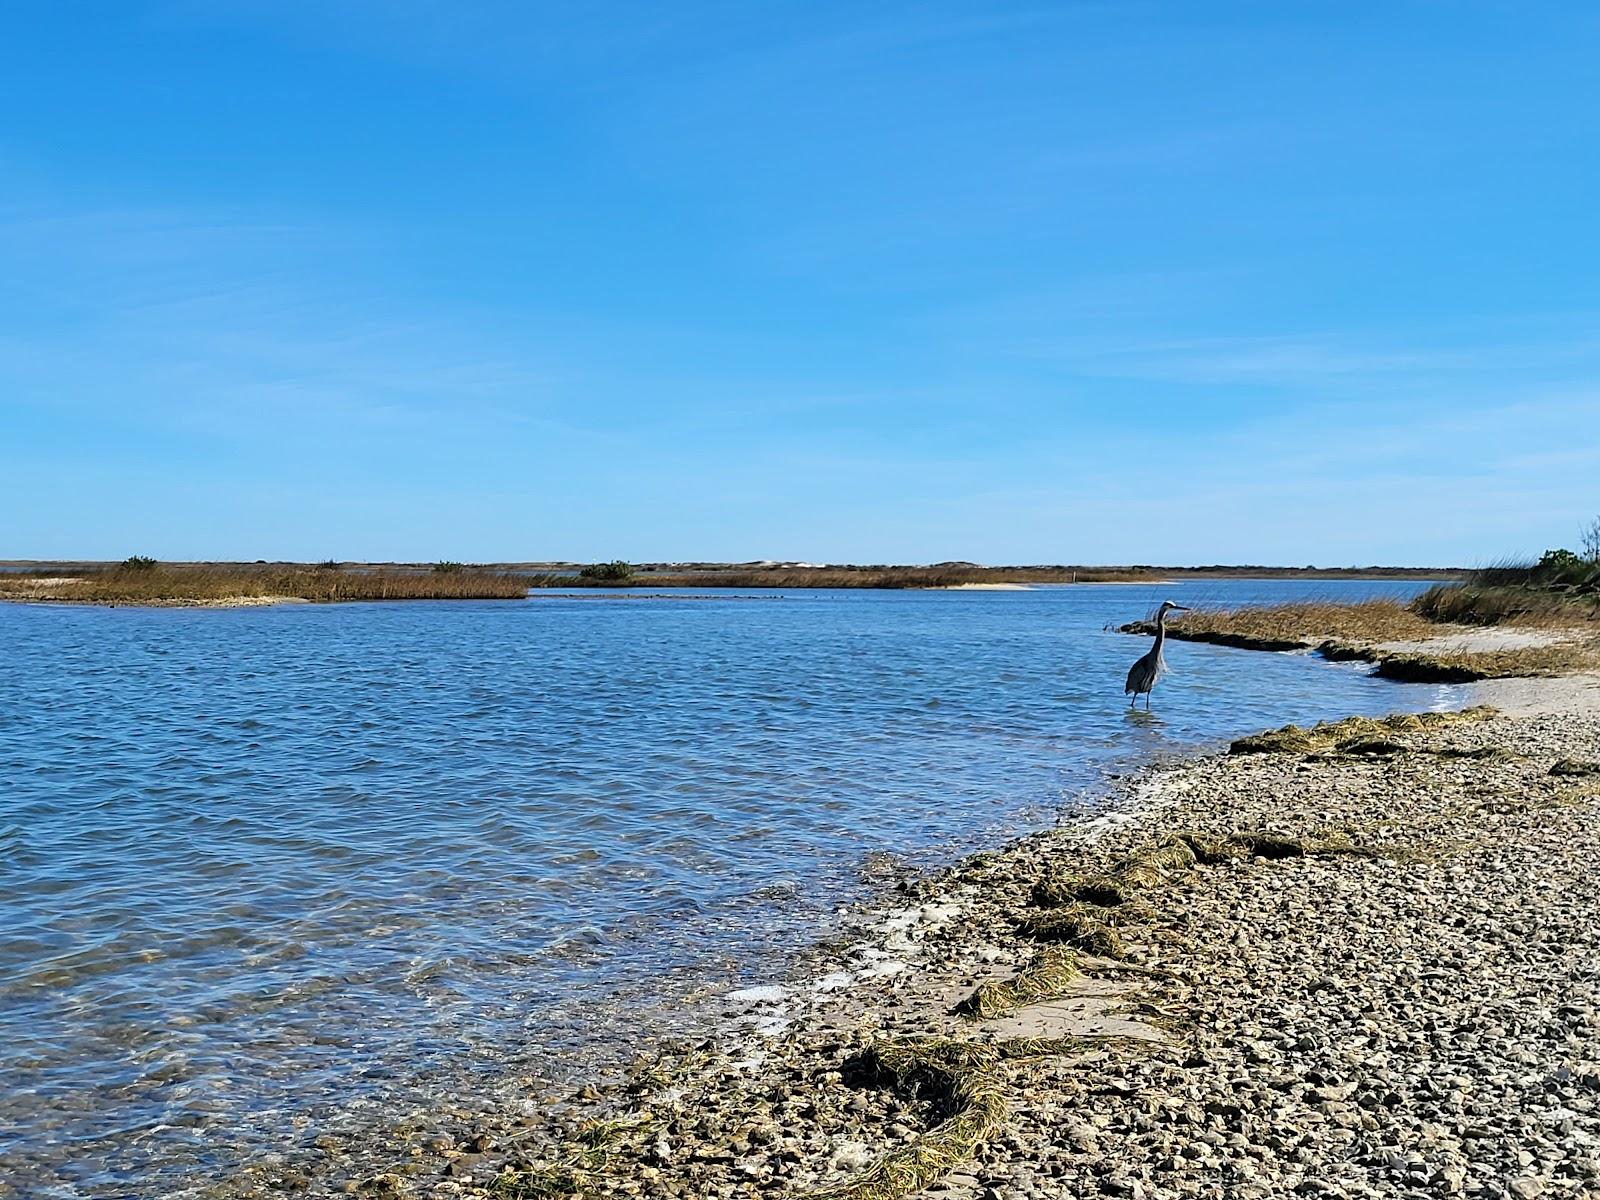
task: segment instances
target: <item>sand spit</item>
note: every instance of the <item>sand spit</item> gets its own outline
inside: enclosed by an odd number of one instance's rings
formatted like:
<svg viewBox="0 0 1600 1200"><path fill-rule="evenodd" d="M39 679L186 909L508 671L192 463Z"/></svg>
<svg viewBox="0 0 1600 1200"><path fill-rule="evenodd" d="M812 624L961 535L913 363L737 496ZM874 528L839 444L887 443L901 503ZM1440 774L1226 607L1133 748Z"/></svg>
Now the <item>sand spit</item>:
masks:
<svg viewBox="0 0 1600 1200"><path fill-rule="evenodd" d="M947 585L933 590L1002 591L1025 591L1036 590L1031 585L1015 583L960 583L962 584Z"/></svg>
<svg viewBox="0 0 1600 1200"><path fill-rule="evenodd" d="M42 590L37 595L17 594L0 596L0 602L31 603L48 603L54 606L89 606L107 608L234 608L311 603L302 597L286 596L240 596L193 598L152 599L136 601L110 601L62 599ZM75 580L49 581L63 584L78 582Z"/></svg>
<svg viewBox="0 0 1600 1200"><path fill-rule="evenodd" d="M101 604L106 607L163 607L186 608L232 608L311 603L306 598L290 596L231 596L229 597L176 599L142 602L138 604L121 603Z"/></svg>
<svg viewBox="0 0 1600 1200"><path fill-rule="evenodd" d="M916 1194L953 1200L1045 1197L1600 1196L1600 766L1600 710L1573 710L1553 691L1539 715L1350 725L1305 741L1314 751L1222 754L1151 770L1125 786L1101 819L1031 836L933 877L903 880L897 904L856 915L846 930L788 973L722 999L709 1037L644 1046L630 1069L489 1111L471 1103L424 1114L384 1143L317 1138L313 1149L229 1181L224 1194L335 1193L434 1196L828 1197L873 1200Z"/></svg>

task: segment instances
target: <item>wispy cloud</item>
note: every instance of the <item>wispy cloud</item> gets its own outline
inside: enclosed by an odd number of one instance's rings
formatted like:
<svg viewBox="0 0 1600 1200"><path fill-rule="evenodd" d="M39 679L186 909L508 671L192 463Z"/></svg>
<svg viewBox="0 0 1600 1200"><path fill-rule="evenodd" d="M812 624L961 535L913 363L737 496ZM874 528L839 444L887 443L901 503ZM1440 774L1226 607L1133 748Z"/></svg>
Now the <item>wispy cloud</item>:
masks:
<svg viewBox="0 0 1600 1200"><path fill-rule="evenodd" d="M1405 345L1355 335L1206 338L1109 344L1102 341L1017 343L1011 348L1020 355L1049 359L1084 375L1198 384L1261 384L1295 387L1355 377L1365 381L1416 376L1572 368L1600 359L1600 335L1567 329L1544 340Z"/></svg>

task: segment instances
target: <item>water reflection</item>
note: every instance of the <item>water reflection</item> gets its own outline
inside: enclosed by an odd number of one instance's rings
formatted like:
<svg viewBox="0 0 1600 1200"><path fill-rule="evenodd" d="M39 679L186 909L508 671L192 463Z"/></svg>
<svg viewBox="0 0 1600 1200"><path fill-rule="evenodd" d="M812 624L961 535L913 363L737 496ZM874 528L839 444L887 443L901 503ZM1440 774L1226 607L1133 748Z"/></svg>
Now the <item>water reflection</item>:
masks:
<svg viewBox="0 0 1600 1200"><path fill-rule="evenodd" d="M1105 630L1166 597L1221 603L1413 592L1421 585L1196 583L1004 592L797 593L754 603L682 596L650 601L545 596L524 604L351 605L221 611L0 607L9 670L1 674L0 922L0 1160L30 1194L91 1195L179 1195L180 1183L258 1152L308 1119L354 1104L400 1106L496 1073L527 1047L608 1036L593 1020L597 1000L726 977L815 934L839 899L857 895L870 851L913 862L941 861L1082 803L1106 771L1147 756L1294 720L1447 703L1449 691L1376 682L1357 666L1175 643L1151 713L1127 708L1121 680L1146 643Z"/></svg>

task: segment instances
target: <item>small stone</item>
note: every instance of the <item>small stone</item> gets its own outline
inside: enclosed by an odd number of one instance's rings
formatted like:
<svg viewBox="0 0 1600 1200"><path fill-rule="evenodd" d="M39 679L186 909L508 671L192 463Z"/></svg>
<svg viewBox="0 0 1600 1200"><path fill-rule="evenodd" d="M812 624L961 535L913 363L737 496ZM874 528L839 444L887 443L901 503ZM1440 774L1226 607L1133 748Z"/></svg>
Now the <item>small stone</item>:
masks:
<svg viewBox="0 0 1600 1200"><path fill-rule="evenodd" d="M1461 1192L1464 1187L1467 1173L1463 1167L1453 1164L1447 1164L1439 1169L1434 1175L1433 1184L1436 1189L1447 1194L1453 1194Z"/></svg>

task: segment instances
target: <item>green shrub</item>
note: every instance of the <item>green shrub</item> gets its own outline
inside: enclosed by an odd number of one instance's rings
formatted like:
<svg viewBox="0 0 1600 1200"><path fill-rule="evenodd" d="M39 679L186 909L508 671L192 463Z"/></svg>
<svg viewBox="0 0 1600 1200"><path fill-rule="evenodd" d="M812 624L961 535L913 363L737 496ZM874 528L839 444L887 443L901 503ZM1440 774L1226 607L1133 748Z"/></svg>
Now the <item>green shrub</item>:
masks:
<svg viewBox="0 0 1600 1200"><path fill-rule="evenodd" d="M440 574L455 574L460 573L463 569L463 563L445 560L433 564L433 572Z"/></svg>
<svg viewBox="0 0 1600 1200"><path fill-rule="evenodd" d="M1585 566L1583 560L1571 550L1563 549L1553 549L1545 552L1537 565L1538 574L1547 578L1561 579L1583 571Z"/></svg>
<svg viewBox="0 0 1600 1200"><path fill-rule="evenodd" d="M618 582L627 580L634 575L634 567L624 560L614 560L609 562L586 565L579 570L580 577L594 580Z"/></svg>
<svg viewBox="0 0 1600 1200"><path fill-rule="evenodd" d="M152 557L140 555L133 555L123 561L121 565L122 569L132 571L152 571L158 566L157 560Z"/></svg>

